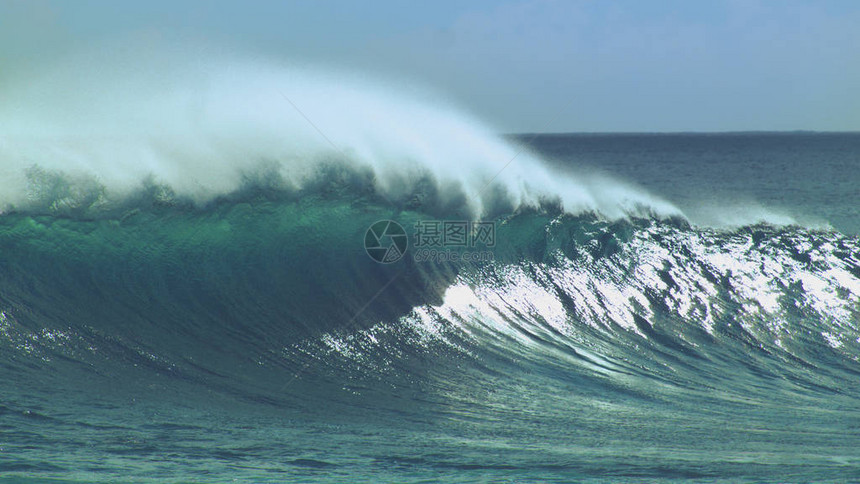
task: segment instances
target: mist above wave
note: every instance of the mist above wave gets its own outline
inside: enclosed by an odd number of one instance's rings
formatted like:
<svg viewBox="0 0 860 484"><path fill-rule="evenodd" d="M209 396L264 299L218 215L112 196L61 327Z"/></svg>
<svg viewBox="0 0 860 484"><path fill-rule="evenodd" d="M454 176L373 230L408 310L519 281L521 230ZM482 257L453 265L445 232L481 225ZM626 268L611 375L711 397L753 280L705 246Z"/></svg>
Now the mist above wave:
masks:
<svg viewBox="0 0 860 484"><path fill-rule="evenodd" d="M309 191L333 181L363 185L388 201L403 203L425 195L434 207L458 207L475 217L523 206L537 206L549 200L571 213L594 211L611 218L633 215L678 215L677 209L632 187L613 180L590 175L574 176L557 174L526 149L496 135L491 128L430 93L351 72L226 57L218 58L150 52L132 57L117 49L74 57L22 83L11 83L0 90L3 100L0 115L0 208L90 209L146 193L156 197L187 200L199 204L256 184L283 191Z"/></svg>

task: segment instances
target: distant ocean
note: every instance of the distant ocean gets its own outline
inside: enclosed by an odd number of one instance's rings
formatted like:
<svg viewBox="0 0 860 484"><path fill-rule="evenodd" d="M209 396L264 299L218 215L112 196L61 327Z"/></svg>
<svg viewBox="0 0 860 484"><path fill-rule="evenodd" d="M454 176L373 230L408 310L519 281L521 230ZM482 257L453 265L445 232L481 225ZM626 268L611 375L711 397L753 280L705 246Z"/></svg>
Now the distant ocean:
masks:
<svg viewBox="0 0 860 484"><path fill-rule="evenodd" d="M0 219L0 482L668 482L686 478L706 482L846 482L860 476L860 134L795 133L518 135L502 141L453 118L425 116L417 129L379 115L390 124L362 146L299 102L327 137L308 129L320 155L297 183L287 169L303 158L255 131L194 150L203 135L179 134L139 151L125 139L78 134L47 151L44 143L2 145L8 197ZM243 148L266 162L236 177L226 168ZM146 161L155 174L132 188L113 182ZM278 146L263 158L259 146ZM58 165L56 155L75 161Z"/></svg>
<svg viewBox="0 0 860 484"><path fill-rule="evenodd" d="M673 134L567 134L519 135L511 138L527 142L561 169L571 168L575 171L601 171L616 178L633 182L679 206L692 221L703 225L734 226L768 220L785 224L833 228L845 234L860 235L860 133L770 132L704 134L691 133Z"/></svg>

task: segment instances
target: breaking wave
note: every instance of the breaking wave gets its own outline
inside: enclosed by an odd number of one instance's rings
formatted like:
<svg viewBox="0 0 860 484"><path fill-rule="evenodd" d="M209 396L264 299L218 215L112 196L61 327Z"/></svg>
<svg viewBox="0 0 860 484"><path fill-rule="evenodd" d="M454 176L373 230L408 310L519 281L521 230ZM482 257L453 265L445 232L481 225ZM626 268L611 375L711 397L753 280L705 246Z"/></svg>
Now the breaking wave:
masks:
<svg viewBox="0 0 860 484"><path fill-rule="evenodd" d="M432 195L432 199L421 201L447 210L454 206L476 218L552 201L571 213L596 211L610 218L648 214L678 215L677 209L633 187L592 175L574 177L553 172L525 147L499 138L490 128L430 93L351 73L247 60L202 61L183 55L144 55L133 62L117 53L82 56L17 85L10 83L0 93L5 101L0 111L0 204L7 210L48 210L92 212L141 196L177 198L201 205L256 183L282 191L312 191L329 181L320 179L323 172L340 181L346 176L358 180L391 202L400 204Z"/></svg>

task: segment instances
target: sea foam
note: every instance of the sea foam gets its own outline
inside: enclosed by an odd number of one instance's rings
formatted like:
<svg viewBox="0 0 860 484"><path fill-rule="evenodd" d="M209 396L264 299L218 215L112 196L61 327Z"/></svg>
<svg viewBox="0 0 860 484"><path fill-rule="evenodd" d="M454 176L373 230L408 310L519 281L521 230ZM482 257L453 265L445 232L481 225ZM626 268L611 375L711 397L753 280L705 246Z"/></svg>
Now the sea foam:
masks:
<svg viewBox="0 0 860 484"><path fill-rule="evenodd" d="M430 91L349 71L227 56L216 59L174 52L130 57L117 50L79 56L45 69L25 82L6 84L0 93L5 100L0 111L0 206L21 206L35 199L34 179L62 179L63 193L88 184L103 187L98 197L119 198L140 189L141 183L153 181L169 186L176 194L202 203L237 189L246 178L262 166L271 167L292 187L303 188L323 164L335 162L360 170L370 170L373 187L384 197L395 201L412 195L417 184L433 180L435 196L443 198L442 205L462 204L464 212L477 217L508 207L534 206L550 200L572 213L594 211L611 218L633 215L680 215L675 207L623 182L589 174L573 176L554 172L526 147L504 140L494 129Z"/></svg>

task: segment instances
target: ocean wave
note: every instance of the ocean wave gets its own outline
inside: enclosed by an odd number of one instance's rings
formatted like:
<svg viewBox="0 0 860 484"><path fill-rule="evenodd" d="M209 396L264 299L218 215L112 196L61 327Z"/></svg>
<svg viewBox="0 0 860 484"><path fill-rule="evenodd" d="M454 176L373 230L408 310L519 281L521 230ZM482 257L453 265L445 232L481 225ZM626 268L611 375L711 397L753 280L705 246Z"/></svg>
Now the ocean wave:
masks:
<svg viewBox="0 0 860 484"><path fill-rule="evenodd" d="M498 373L506 365L537 365L549 372L573 372L597 389L633 391L625 382L633 376L669 386L716 386L734 371L772 376L806 388L835 392L846 374L857 375L860 301L860 239L828 230L762 224L722 230L692 226L676 208L621 182L593 174L561 175L523 146L494 136L491 129L434 97L354 75L257 61L187 62L186 58L157 57L131 64L78 59L22 86L4 86L3 95L12 101L0 108L0 342L0 364L18 378L33 372L83 372L89 380L203 385L208 390L273 404L301 400L300 392L283 392L284 380L343 386L346 373L355 393L429 384L433 374L454 366ZM473 247L441 248L446 258L417 259L415 228L431 222L490 223L495 240L477 249L483 257L457 257ZM379 263L367 248L371 228L379 221L393 221L411 235L411 248ZM736 393L749 379L720 387Z"/></svg>
<svg viewBox="0 0 860 484"><path fill-rule="evenodd" d="M205 61L179 54L143 54L133 63L121 61L121 53L98 52L80 56L19 84L7 83L0 94L9 101L0 108L0 202L6 212L34 207L66 211L88 211L148 192L204 204L242 189L251 181L283 189L311 191L307 187L330 181L320 179L321 171L370 185L380 196L398 201L415 196L416 191L433 192L433 203L443 206L461 205L462 210L477 218L553 200L569 212L597 211L610 218L647 213L680 214L673 206L634 187L593 175L570 176L552 170L523 144L497 136L490 127L455 108L439 96L397 84L352 73L259 61L227 59Z"/></svg>
<svg viewBox="0 0 860 484"><path fill-rule="evenodd" d="M388 202L348 191L277 200L260 191L241 199L223 199L204 208L169 204L134 209L121 217L88 219L53 215L8 214L0 218L0 338L5 366L82 366L107 374L131 370L228 389L257 382L253 394L278 401L286 395L262 383L304 372L317 377L347 371L359 380L414 382L426 370L426 357L447 355L436 363L480 364L489 357L509 361L565 361L592 377L623 379L626 374L654 371L652 377L690 384L696 374L676 367L728 357L812 385L803 369L815 365L820 385L824 368L831 372L849 371L860 356L858 317L860 306L860 240L829 231L759 225L732 231L693 228L681 220L635 219L608 221L595 214L569 215L554 207L513 212L491 220L496 230L491 259L479 261L417 261L412 248L395 264L380 264L364 253L365 232L377 220L393 220L410 229L436 216L416 209L393 209Z"/></svg>

